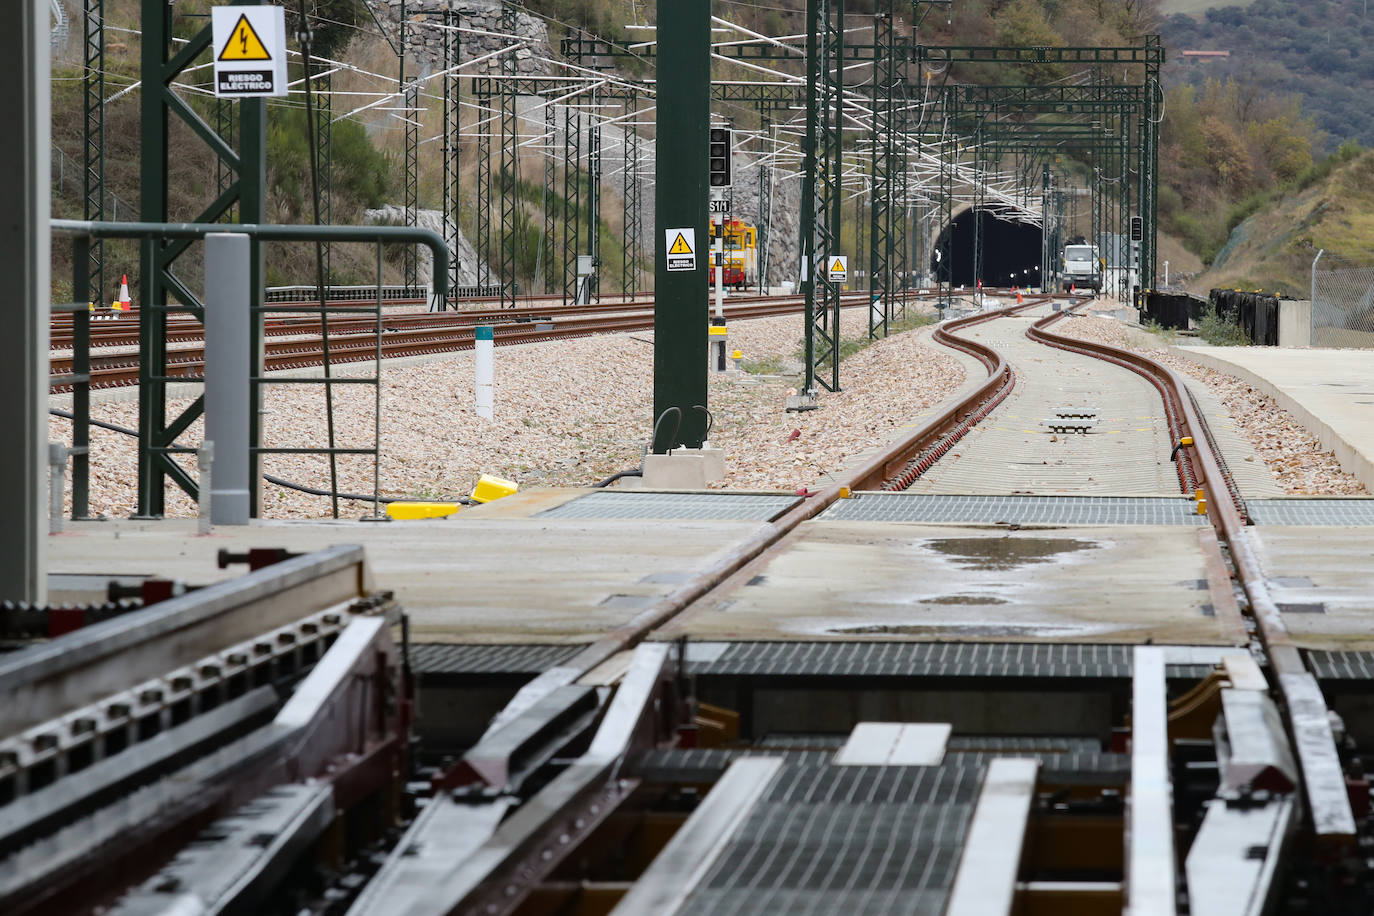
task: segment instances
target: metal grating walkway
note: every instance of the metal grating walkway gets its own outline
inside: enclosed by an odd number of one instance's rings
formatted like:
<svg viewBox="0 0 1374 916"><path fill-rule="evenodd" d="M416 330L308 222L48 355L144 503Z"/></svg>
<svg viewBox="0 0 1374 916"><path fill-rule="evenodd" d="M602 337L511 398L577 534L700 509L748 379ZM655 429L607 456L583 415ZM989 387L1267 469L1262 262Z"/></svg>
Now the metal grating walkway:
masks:
<svg viewBox="0 0 1374 916"><path fill-rule="evenodd" d="M523 674L536 675L558 665L580 652L585 647L580 645L443 644L430 643L411 645L410 658L413 672L422 675L449 674Z"/></svg>
<svg viewBox="0 0 1374 916"><path fill-rule="evenodd" d="M1045 778L1088 784L1127 778L1130 770L1130 755L1100 751L1097 741L1089 739L1028 739L965 736L951 739L944 766L981 766L998 757L1034 758L1039 761ZM836 746L832 748L799 750L776 747L776 740L753 747L740 749L658 749L644 753L628 762L625 775L657 783L703 783L718 780L735 760L749 756L783 757L789 764L826 765L832 761L845 736L828 736ZM1029 747L1017 748L1018 741L1034 742Z"/></svg>
<svg viewBox="0 0 1374 916"><path fill-rule="evenodd" d="M937 914L943 911L982 776L982 767L956 764L937 767L839 767L800 763L786 765L681 912L697 916L735 914L834 914Z"/></svg>
<svg viewBox="0 0 1374 916"><path fill-rule="evenodd" d="M707 520L770 520L798 502L798 497L790 495L719 493L674 493L619 491L597 491L537 514L538 518L579 519L684 519Z"/></svg>
<svg viewBox="0 0 1374 916"><path fill-rule="evenodd" d="M1374 681L1374 652L1364 651L1330 651L1308 650L1306 654L1312 672L1320 680Z"/></svg>
<svg viewBox="0 0 1374 916"><path fill-rule="evenodd" d="M1374 498L1316 498L1308 499L1294 498L1290 499L1250 499L1246 503L1249 514L1255 525L1333 526L1359 526L1374 525Z"/></svg>
<svg viewBox="0 0 1374 916"><path fill-rule="evenodd" d="M1186 497L1027 496L932 495L908 492L894 493L865 492L838 502L819 517L828 521L874 521L938 523L1096 525L1171 525L1202 526L1208 523L1206 518L1197 514L1192 500Z"/></svg>
<svg viewBox="0 0 1374 916"><path fill-rule="evenodd" d="M1110 644L854 642L823 642L750 642L689 644L688 667L692 674L722 676L841 676L1101 678L1131 678L1133 646ZM1196 680L1206 676L1211 666L1205 663L1169 664L1168 676Z"/></svg>

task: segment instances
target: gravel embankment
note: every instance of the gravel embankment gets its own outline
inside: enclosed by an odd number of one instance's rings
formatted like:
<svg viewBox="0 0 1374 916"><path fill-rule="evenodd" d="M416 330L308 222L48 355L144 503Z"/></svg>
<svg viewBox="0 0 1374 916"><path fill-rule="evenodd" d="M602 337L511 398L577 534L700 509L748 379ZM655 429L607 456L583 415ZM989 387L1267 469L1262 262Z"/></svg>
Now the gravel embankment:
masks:
<svg viewBox="0 0 1374 916"><path fill-rule="evenodd" d="M1131 331L1117 320L1092 317L1071 317L1055 325L1054 330L1069 336L1095 341L1144 353L1205 384L1221 401L1281 487L1290 495L1329 496L1366 494L1366 489L1360 481L1343 470L1334 455L1322 447L1319 441L1271 398L1258 391L1239 378L1212 370L1169 352L1161 342L1156 346L1141 346L1142 335Z"/></svg>
<svg viewBox="0 0 1374 916"><path fill-rule="evenodd" d="M407 365L383 365L380 480L382 495L428 498L466 495L482 472L512 479L524 486L586 486L613 472L637 466L651 427L653 351L651 332L642 332L497 348L495 417L488 422L473 413L473 359L470 351ZM842 362L842 393L821 395L822 409L804 414L786 414L783 400L798 383L801 324L797 317L740 321L730 326L730 345L779 375L711 375L709 397L716 424L710 439L727 453L727 479L716 486L745 489L791 489L808 486L879 444L921 410L943 399L964 382L959 362L908 332L870 346ZM132 439L108 430L92 429L91 514L123 517L133 512L136 490L136 457ZM263 420L269 446L321 446L327 443L323 386L294 384L269 389ZM342 384L335 389L335 428L339 447L369 447L373 440L373 388ZM329 500L269 485L263 489L263 517L305 518L329 515ZM329 488L328 460L318 456L266 456L264 471L312 487ZM339 456L339 490L370 495L373 485L371 456ZM92 417L128 427L137 426L136 403L114 402L93 405ZM848 309L842 321L846 338L866 334L865 310ZM169 486L167 515L194 516L192 502ZM53 417L50 428L54 440L70 441L70 422ZM199 420L178 441L198 446L203 431ZM341 514L355 517L370 509L366 503L342 502ZM341 374L371 374L371 364L345 368ZM194 457L181 456L183 465L194 470Z"/></svg>

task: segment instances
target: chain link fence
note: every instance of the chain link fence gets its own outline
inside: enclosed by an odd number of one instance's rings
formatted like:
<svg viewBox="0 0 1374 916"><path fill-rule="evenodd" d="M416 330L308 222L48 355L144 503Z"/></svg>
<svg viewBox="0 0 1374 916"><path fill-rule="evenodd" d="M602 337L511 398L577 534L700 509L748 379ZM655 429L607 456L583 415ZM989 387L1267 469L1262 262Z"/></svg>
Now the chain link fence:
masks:
<svg viewBox="0 0 1374 916"><path fill-rule="evenodd" d="M1311 278L1312 322L1311 345L1319 347L1374 347L1374 266L1360 266L1319 252L1313 263Z"/></svg>

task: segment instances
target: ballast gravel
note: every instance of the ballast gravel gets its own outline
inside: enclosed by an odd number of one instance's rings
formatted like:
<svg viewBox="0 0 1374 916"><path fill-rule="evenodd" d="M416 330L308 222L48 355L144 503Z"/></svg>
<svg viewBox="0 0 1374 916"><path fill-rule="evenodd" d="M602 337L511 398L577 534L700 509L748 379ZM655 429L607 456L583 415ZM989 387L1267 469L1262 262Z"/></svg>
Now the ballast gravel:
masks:
<svg viewBox="0 0 1374 916"><path fill-rule="evenodd" d="M1168 351L1163 342L1146 333L1129 328L1116 319L1091 316L1073 316L1055 325L1054 330L1065 335L1141 352L1205 384L1219 398L1280 486L1290 495L1326 496L1363 495L1368 492L1359 480L1342 469L1334 454L1324 448L1317 439L1271 398L1237 377L1210 369Z"/></svg>
<svg viewBox="0 0 1374 916"><path fill-rule="evenodd" d="M495 418L487 421L474 415L472 352L382 364L380 494L426 500L468 495L482 473L514 480L523 487L587 486L617 471L637 467L652 427L653 333L637 332L496 348ZM800 385L802 319L793 316L732 322L728 347L742 351L747 371L709 376L709 406L715 420L710 441L725 450L727 479L712 486L736 489L792 489L815 484L879 445L963 384L961 364L917 329L876 342L841 361L841 392L820 394L821 410L786 414L784 399ZM272 447L326 446L328 439L324 385L285 384L268 387L262 420L265 444ZM121 517L134 513L136 497L136 456L133 438L96 427L91 435L91 515ZM374 388L343 383L333 388L336 447L369 448L374 441ZM330 515L330 500L265 483L261 515L268 518L318 518ZM330 488L328 460L315 455L264 455L263 471L312 488ZM343 455L338 457L338 490L364 495L373 493L373 456ZM131 428L137 425L137 404L118 401L93 404L92 418ZM846 309L841 326L845 339L867 337L866 309ZM168 486L167 516L194 517L196 506L175 487ZM371 502L341 501L340 516L353 518L371 513ZM49 431L55 441L70 442L70 421L52 417ZM199 420L182 435L178 444L197 448L203 435ZM338 368L338 376L371 376L373 363ZM175 457L195 477L194 455ZM191 402L185 397L172 405L178 412Z"/></svg>

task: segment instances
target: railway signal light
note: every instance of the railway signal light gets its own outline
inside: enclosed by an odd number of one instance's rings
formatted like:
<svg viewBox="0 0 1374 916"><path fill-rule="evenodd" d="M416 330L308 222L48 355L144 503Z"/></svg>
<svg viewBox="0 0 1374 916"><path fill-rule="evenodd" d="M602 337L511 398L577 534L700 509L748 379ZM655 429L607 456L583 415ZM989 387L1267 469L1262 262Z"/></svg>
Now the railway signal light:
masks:
<svg viewBox="0 0 1374 916"><path fill-rule="evenodd" d="M709 186L713 188L730 187L732 183L731 176L731 165L733 141L731 128L710 128L709 133L708 169L709 175Z"/></svg>
<svg viewBox="0 0 1374 916"><path fill-rule="evenodd" d="M1130 218L1129 237L1132 242L1139 242L1143 240L1143 218L1139 216L1134 216Z"/></svg>

